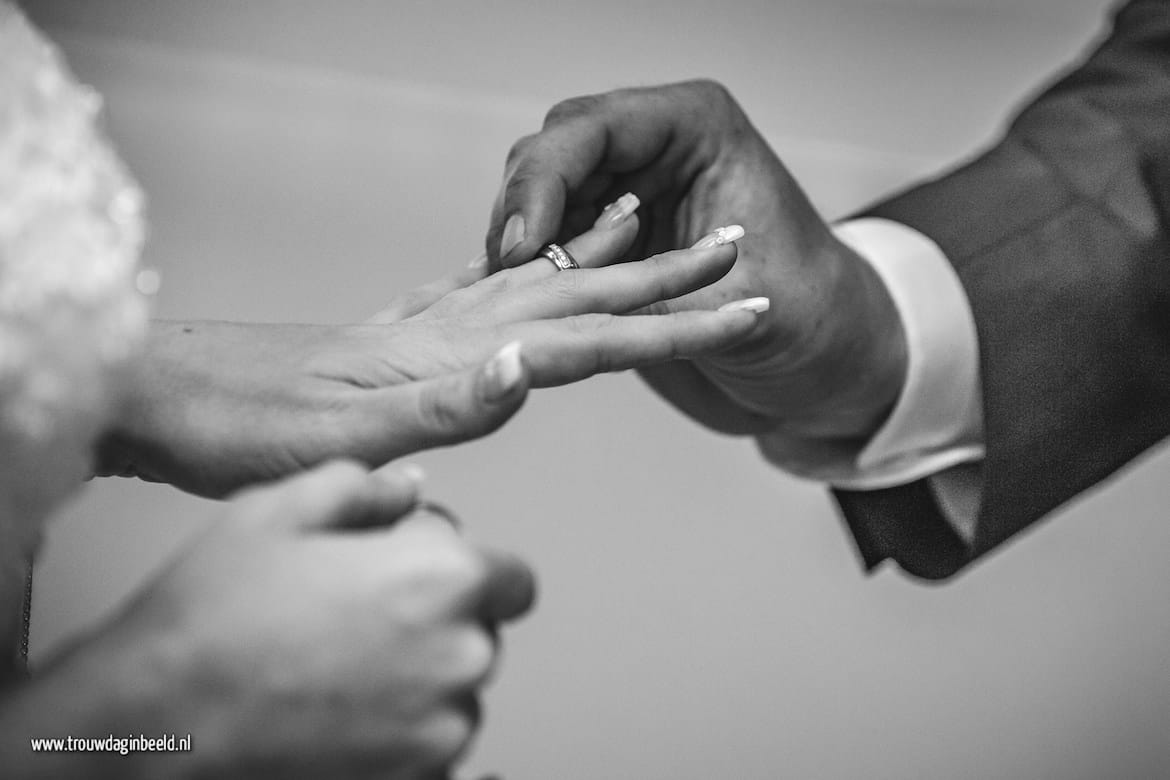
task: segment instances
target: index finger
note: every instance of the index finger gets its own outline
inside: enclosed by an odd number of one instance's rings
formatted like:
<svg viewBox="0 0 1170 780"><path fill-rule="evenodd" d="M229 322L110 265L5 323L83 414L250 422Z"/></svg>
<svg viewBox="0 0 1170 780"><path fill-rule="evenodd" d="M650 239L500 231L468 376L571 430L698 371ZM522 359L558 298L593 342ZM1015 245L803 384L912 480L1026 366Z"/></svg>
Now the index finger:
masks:
<svg viewBox="0 0 1170 780"><path fill-rule="evenodd" d="M559 103L547 115L541 132L518 141L509 153L504 179L494 206L486 246L493 267L510 267L530 260L541 246L558 236L566 204L593 173L625 173L654 163L675 135L679 115L675 101L658 89L628 89L600 95L575 98Z"/></svg>

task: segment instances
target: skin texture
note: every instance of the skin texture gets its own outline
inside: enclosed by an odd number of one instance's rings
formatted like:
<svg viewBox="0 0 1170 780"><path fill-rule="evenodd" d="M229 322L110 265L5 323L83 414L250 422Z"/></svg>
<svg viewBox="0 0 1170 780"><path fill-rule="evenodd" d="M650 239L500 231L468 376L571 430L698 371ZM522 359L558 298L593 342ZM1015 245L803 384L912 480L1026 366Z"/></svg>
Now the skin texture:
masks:
<svg viewBox="0 0 1170 780"><path fill-rule="evenodd" d="M470 268L397 298L368 323L347 326L273 325L210 322L156 323L120 421L101 442L97 473L168 482L193 493L218 497L247 484L278 478L334 457L348 457L375 466L420 449L464 441L492 432L518 410L529 387L560 385L604 373L725 349L749 336L757 321L752 312L687 311L665 316L649 313L626 316L653 303L689 293L722 277L736 264L735 246L669 252L640 262L610 265L628 250L639 229L636 215L615 223L603 215L594 228L566 244L583 268L558 272L546 258L488 277L486 264ZM522 342L522 377L506 392L492 392L490 360L506 343Z"/></svg>
<svg viewBox="0 0 1170 780"><path fill-rule="evenodd" d="M447 778L479 725L477 695L496 663L498 625L527 611L533 599L532 575L517 559L467 544L445 519L417 508L417 486L405 472L369 473L367 469L415 450L474 438L497 428L521 406L529 387L570 383L594 374L726 348L749 335L758 321L751 311L626 315L656 301L683 295L723 277L736 261L734 245L676 252L613 267L637 235L637 217L611 213L567 245L583 268L559 272L544 259L489 277L486 261L395 299L368 323L345 326L156 323L118 421L101 442L97 472L165 481L203 495L222 496L252 484L287 478L269 487L248 489L229 505L225 518L148 586L122 615L100 627L6 693L0 714L0 763L12 777L318 777ZM29 736L97 737L167 733L193 735L196 750L188 754L32 754Z"/></svg>
<svg viewBox="0 0 1170 780"><path fill-rule="evenodd" d="M517 558L468 544L445 518L417 509L417 486L404 472L372 473L352 462L333 462L279 484L246 492L228 506L225 516L162 573L119 616L42 668L33 680L8 692L0 711L0 759L7 777L391 777L442 777L466 749L478 722L477 692L492 674L498 651L497 626L526 612L535 597L532 574ZM27 739L32 736L156 735L167 732L193 735L194 752L182 754L140 753L126 757L76 753L32 754Z"/></svg>
<svg viewBox="0 0 1170 780"><path fill-rule="evenodd" d="M905 380L906 346L898 315L879 278L862 259L834 238L801 189L725 89L712 82L698 81L570 99L550 110L541 131L518 141L509 154L502 186L493 209L486 244L493 268L512 267L527 260L542 243L575 230L615 193L630 190L642 200L641 227L633 251L636 256L686 246L714 227L738 222L747 230L736 266L720 282L675 299L650 304L646 311L657 313L710 309L751 295L771 298L771 307L751 336L729 350L643 369L641 374L664 397L694 419L716 430L739 434L783 433L798 438L847 440L868 438L888 415Z"/></svg>

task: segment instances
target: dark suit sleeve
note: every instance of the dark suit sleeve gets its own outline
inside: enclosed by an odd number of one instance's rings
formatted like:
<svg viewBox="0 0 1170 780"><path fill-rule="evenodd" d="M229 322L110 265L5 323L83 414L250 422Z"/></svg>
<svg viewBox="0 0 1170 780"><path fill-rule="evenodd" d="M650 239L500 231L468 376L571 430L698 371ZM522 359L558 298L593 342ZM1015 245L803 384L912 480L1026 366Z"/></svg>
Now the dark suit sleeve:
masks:
<svg viewBox="0 0 1170 780"><path fill-rule="evenodd" d="M979 338L986 446L982 505L972 546L960 541L945 521L926 482L871 492L837 492L839 503L868 566L891 557L910 573L933 579L950 576L1079 493L1101 481L1170 433L1170 20L1170 1L1141 0L1126 4L1115 16L1112 33L1097 51L1020 113L998 144L963 167L870 208L865 214L904 223L932 238L953 263L970 301Z"/></svg>

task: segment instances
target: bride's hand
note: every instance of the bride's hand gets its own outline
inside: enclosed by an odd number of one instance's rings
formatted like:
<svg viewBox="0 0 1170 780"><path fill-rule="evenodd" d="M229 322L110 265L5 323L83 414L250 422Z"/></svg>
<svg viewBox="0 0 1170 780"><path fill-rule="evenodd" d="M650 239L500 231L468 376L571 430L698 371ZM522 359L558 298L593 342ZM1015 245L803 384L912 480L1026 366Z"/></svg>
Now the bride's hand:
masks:
<svg viewBox="0 0 1170 780"><path fill-rule="evenodd" d="M582 269L559 272L547 258L488 276L485 263L397 298L368 323L342 326L184 322L156 323L123 414L99 446L98 473L167 482L200 495L221 496L247 484L274 479L335 457L355 458L374 467L416 450L478 438L496 429L520 407L529 388L567 384L601 372L622 370L726 349L752 333L757 316L747 308L652 315L631 312L702 288L728 273L736 259L734 244L674 251L638 262L616 264L638 233L630 198L603 213L593 228L565 245Z"/></svg>

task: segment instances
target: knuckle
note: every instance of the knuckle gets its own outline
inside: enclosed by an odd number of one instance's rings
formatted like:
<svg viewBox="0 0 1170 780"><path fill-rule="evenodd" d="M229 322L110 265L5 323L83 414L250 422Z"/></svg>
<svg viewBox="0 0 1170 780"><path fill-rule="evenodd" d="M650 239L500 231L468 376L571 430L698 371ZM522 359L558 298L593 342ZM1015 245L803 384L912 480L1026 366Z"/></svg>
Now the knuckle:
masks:
<svg viewBox="0 0 1170 780"><path fill-rule="evenodd" d="M443 379L420 394L418 413L421 427L429 441L435 444L459 442L484 436L501 426L507 419L508 406L499 404L485 391L479 374L472 375L464 372ZM467 327L475 327L477 320L473 312L462 312L457 319Z"/></svg>
<svg viewBox="0 0 1170 780"><path fill-rule="evenodd" d="M616 319L613 315L593 313L573 317L568 319L569 326L582 342L579 360L583 368L590 374L606 373L613 370L614 362L610 351L606 348L602 336L603 332L612 327Z"/></svg>
<svg viewBox="0 0 1170 780"><path fill-rule="evenodd" d="M712 97L723 100L731 100L731 92L723 83L711 78L701 78L692 82L709 97Z"/></svg>
<svg viewBox="0 0 1170 780"><path fill-rule="evenodd" d="M594 335L612 326L615 320L613 315L598 313L590 313L571 317L566 320L570 328L579 335L588 336Z"/></svg>
<svg viewBox="0 0 1170 780"><path fill-rule="evenodd" d="M519 161L512 174L509 178L505 187L504 199L506 203L511 204L519 203L526 192L539 182L539 175L532 169L534 164L526 158Z"/></svg>
<svg viewBox="0 0 1170 780"><path fill-rule="evenodd" d="M423 428L434 435L445 437L455 435L464 427L465 403L458 392L458 386L452 387L453 383L458 382L458 377L451 380L433 384L425 388L418 396L417 414Z"/></svg>
<svg viewBox="0 0 1170 780"><path fill-rule="evenodd" d="M602 95L587 95L566 99L554 105L547 113L544 120L544 126L547 127L558 124L577 118L590 115L600 111L606 98Z"/></svg>
<svg viewBox="0 0 1170 780"><path fill-rule="evenodd" d="M487 582L489 574L488 567L483 558L470 547L466 545L452 546L447 557L446 579L455 595L462 596L477 594L483 590Z"/></svg>
<svg viewBox="0 0 1170 780"><path fill-rule="evenodd" d="M506 165L509 169L518 161L524 157L526 153L531 147L536 138L536 134L531 134L522 137L512 144L506 156Z"/></svg>
<svg viewBox="0 0 1170 780"><path fill-rule="evenodd" d="M474 630L469 630L466 636L460 640L458 659L454 676L459 686L470 688L477 688L486 683L493 672L497 655L496 641L478 624Z"/></svg>
<svg viewBox="0 0 1170 780"><path fill-rule="evenodd" d="M708 78L704 78L686 82L684 86L694 93L705 105L724 108L737 104L730 90L722 83L716 80Z"/></svg>
<svg viewBox="0 0 1170 780"><path fill-rule="evenodd" d="M485 563L471 548L462 542L447 540L443 543L434 544L415 557L415 565L407 572L407 576L416 586L439 596L443 600L462 601L483 588L488 574Z"/></svg>
<svg viewBox="0 0 1170 780"><path fill-rule="evenodd" d="M658 302L673 297L675 293L674 287L677 282L685 280L689 275L690 267L677 262L678 258L673 258L659 254L651 257L644 261L645 278L651 294Z"/></svg>
<svg viewBox="0 0 1170 780"><path fill-rule="evenodd" d="M704 106L703 115L726 133L728 142L737 142L751 135L751 125L731 91L721 82L707 78L686 82L684 85L697 101Z"/></svg>
<svg viewBox="0 0 1170 780"><path fill-rule="evenodd" d="M449 766L458 760L469 747L475 732L474 719L467 713L461 712L454 708L446 708L431 716L417 731L415 740L420 762L426 769Z"/></svg>

